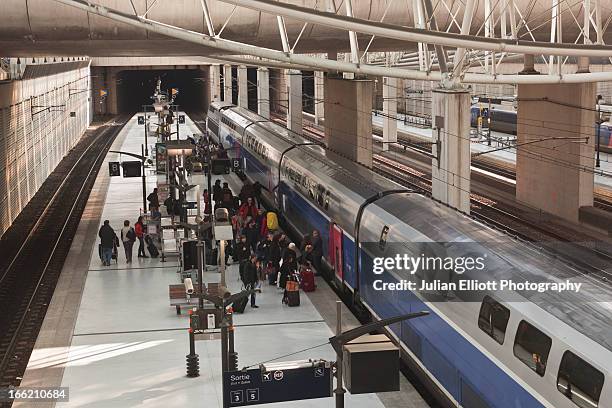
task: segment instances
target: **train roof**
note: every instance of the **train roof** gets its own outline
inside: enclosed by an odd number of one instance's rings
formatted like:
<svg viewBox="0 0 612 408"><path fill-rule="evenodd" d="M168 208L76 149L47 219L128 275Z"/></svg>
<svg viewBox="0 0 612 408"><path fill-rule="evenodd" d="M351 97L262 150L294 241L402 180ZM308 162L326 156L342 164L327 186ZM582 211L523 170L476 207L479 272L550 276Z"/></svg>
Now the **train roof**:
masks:
<svg viewBox="0 0 612 408"><path fill-rule="evenodd" d="M372 206L380 208L397 218L433 241L446 244L448 248L457 243L472 243L481 247L496 264L497 271L504 271L506 278L536 281L553 280L587 281L592 284L587 292L557 294L552 292L529 294L520 293L528 302L532 303L612 352L612 326L610 319L612 304L601 299L612 300L612 287L608 284L598 281L531 245L512 239L500 231L493 229L450 208L421 195L387 196ZM338 188L347 189L365 199L381 191L402 188L398 184L357 163L328 150L313 150L310 146L296 148L290 153L292 159L299 161L305 169L314 169L334 182ZM255 125L264 129L266 134L281 139L286 147L308 140L274 123L241 108L231 108L235 113L253 119L261 121ZM609 269L612 274L612 264Z"/></svg>

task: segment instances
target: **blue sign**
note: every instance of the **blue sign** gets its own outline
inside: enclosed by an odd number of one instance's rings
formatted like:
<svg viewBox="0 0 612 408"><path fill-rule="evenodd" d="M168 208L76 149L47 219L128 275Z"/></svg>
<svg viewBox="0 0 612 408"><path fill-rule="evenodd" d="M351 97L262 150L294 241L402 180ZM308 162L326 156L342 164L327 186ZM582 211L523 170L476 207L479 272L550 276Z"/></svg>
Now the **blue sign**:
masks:
<svg viewBox="0 0 612 408"><path fill-rule="evenodd" d="M322 362L313 366L297 368L278 369L267 371L260 369L254 369L239 371L232 371L224 373L223 382L223 391L225 395L225 408L310 399L332 397L332 373L331 362Z"/></svg>

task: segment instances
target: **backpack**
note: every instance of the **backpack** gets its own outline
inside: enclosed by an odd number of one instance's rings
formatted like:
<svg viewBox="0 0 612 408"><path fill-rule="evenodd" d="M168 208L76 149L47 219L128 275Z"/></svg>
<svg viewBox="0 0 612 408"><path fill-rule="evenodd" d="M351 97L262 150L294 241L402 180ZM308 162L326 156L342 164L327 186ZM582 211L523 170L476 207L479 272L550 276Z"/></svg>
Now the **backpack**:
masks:
<svg viewBox="0 0 612 408"><path fill-rule="evenodd" d="M277 214L271 211L266 214L266 222L268 230L277 230L279 227Z"/></svg>
<svg viewBox="0 0 612 408"><path fill-rule="evenodd" d="M136 236L135 232L133 228L130 228L126 235L126 236L130 241L134 241L136 240Z"/></svg>

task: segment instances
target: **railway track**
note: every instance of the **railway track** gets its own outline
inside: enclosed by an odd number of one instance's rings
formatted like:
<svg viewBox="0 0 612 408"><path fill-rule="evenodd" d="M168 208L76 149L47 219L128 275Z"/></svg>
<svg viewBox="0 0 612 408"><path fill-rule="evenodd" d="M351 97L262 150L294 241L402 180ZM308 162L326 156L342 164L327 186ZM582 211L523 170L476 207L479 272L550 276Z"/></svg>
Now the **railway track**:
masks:
<svg viewBox="0 0 612 408"><path fill-rule="evenodd" d="M0 241L0 251L3 255L0 261L0 375L0 387L18 386L26 367L67 254L98 172L108 150L129 117L123 116L104 123L95 131L88 131L74 149L65 157Z"/></svg>

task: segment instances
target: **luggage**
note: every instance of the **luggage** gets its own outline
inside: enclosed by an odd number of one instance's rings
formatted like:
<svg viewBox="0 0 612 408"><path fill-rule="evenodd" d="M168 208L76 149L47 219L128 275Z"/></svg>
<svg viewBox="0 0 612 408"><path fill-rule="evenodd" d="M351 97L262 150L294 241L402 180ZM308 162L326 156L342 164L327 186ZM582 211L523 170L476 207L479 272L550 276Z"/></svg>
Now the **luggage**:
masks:
<svg viewBox="0 0 612 408"><path fill-rule="evenodd" d="M271 211L270 211L266 213L267 224L267 228L272 231L277 230L279 227L278 218L276 213Z"/></svg>
<svg viewBox="0 0 612 408"><path fill-rule="evenodd" d="M244 313L246 306L248 302L248 296L239 299L232 303L232 308L233 312L238 313Z"/></svg>
<svg viewBox="0 0 612 408"><path fill-rule="evenodd" d="M158 249L152 241L151 242L151 243L147 245L147 249L149 253L152 258L157 258L159 255L159 251Z"/></svg>
<svg viewBox="0 0 612 408"><path fill-rule="evenodd" d="M205 252L205 261L206 265L217 265L218 263L218 248L210 249L206 248L208 249Z"/></svg>
<svg viewBox="0 0 612 408"><path fill-rule="evenodd" d="M315 281L315 277L314 273L311 269L307 267L303 267L300 272L300 285L301 289L305 292L310 292L315 291L316 287Z"/></svg>
<svg viewBox="0 0 612 408"><path fill-rule="evenodd" d="M288 280L286 283L286 284L285 288L287 292L292 292L299 291L299 284L297 281L293 280Z"/></svg>
<svg viewBox="0 0 612 408"><path fill-rule="evenodd" d="M283 301L290 307L295 307L300 305L300 294L299 290L295 290L297 291L286 291L285 294Z"/></svg>
<svg viewBox="0 0 612 408"><path fill-rule="evenodd" d="M266 268L265 272L267 276L268 282L271 285L276 285L277 281L277 273L275 268L269 263Z"/></svg>

